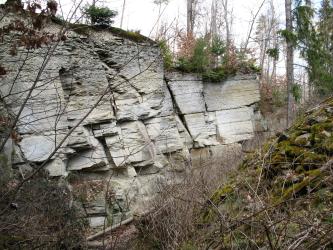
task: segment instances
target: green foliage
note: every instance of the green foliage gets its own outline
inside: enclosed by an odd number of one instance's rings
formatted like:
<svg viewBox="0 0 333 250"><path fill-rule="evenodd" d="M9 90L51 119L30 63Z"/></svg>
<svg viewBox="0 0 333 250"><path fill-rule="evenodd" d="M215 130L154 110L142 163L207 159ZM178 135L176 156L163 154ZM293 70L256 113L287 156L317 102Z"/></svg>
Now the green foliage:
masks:
<svg viewBox="0 0 333 250"><path fill-rule="evenodd" d="M173 56L171 51L166 41L167 40L163 40L158 43L161 50L162 55L164 63L165 70L166 69L170 69L172 67L173 63Z"/></svg>
<svg viewBox="0 0 333 250"><path fill-rule="evenodd" d="M209 54L207 42L202 38L198 38L196 42L193 52L193 55L189 58L182 57L178 59L177 66L178 69L184 72L203 73L208 69L209 63Z"/></svg>
<svg viewBox="0 0 333 250"><path fill-rule="evenodd" d="M315 92L322 96L332 93L333 89L333 59L332 55L333 45L333 9L328 0L323 0L322 5L319 11L319 20L316 24L315 13L313 8L299 1L294 13L295 13L296 26L295 30L297 35L297 44L302 56L306 61L308 65L307 69L309 76L309 80L315 88Z"/></svg>
<svg viewBox="0 0 333 250"><path fill-rule="evenodd" d="M295 99L296 102L300 102L302 97L302 86L299 84L293 84L291 90L292 94Z"/></svg>
<svg viewBox="0 0 333 250"><path fill-rule="evenodd" d="M278 48L271 48L273 49L268 49L266 52L267 54L275 60L277 61L279 58L279 52Z"/></svg>
<svg viewBox="0 0 333 250"><path fill-rule="evenodd" d="M295 34L295 33L285 29L286 30L279 30L278 33L279 34L288 42L291 42L295 47L297 44L297 34Z"/></svg>
<svg viewBox="0 0 333 250"><path fill-rule="evenodd" d="M208 67L209 63L209 54L207 48L208 48L207 43L204 39L200 38L196 41L196 44L194 50L193 56L191 59L191 63L193 71L200 73L205 72L205 71Z"/></svg>
<svg viewBox="0 0 333 250"><path fill-rule="evenodd" d="M207 71L202 74L203 81L208 82L220 82L225 79L228 75L223 69L222 67L217 69L209 70Z"/></svg>
<svg viewBox="0 0 333 250"><path fill-rule="evenodd" d="M216 56L220 56L224 54L226 51L226 47L224 41L218 37L215 37L212 42L211 49L212 54Z"/></svg>
<svg viewBox="0 0 333 250"><path fill-rule="evenodd" d="M218 188L204 205L199 215L202 219L192 240L196 240L196 244L202 248L223 249L287 249L305 231L302 242L299 242L297 248L302 249L310 249L325 245L324 249L331 249L333 245L332 235L333 225L332 215L333 189L332 185L333 175L331 169L333 151L331 146L333 139L333 100L331 97L315 109L307 112L289 129L273 138L259 150L248 155L241 167L228 175L227 179L221 180L223 188ZM310 232L308 227L315 224L317 229L315 232ZM324 240L321 235L327 235ZM299 141L304 141L301 146ZM274 229L268 225L274 225Z"/></svg>
<svg viewBox="0 0 333 250"><path fill-rule="evenodd" d="M214 38L211 45L203 38L197 39L193 50L193 54L189 57L182 57L178 58L176 65L177 69L186 72L200 73L202 75L203 81L212 82L221 82L229 76L234 75L237 73L249 74L254 73L260 73L261 69L255 65L255 60L247 60L244 55L239 52L235 50L231 50L227 53L226 49L225 44L222 40L218 38Z"/></svg>
<svg viewBox="0 0 333 250"><path fill-rule="evenodd" d="M61 18L57 16L53 17L51 17L51 20L55 23L61 25L65 25L65 24L74 31L80 34L84 35L89 36L91 30L97 31L102 30L107 30L116 35L139 43L142 42L147 42L152 43L153 41L146 37L140 34L140 31L126 31L119 28L113 27L106 27L108 28L97 26L92 26L84 24L74 23L67 23Z"/></svg>
<svg viewBox="0 0 333 250"><path fill-rule="evenodd" d="M102 25L109 26L113 23L113 20L112 20L117 14L117 12L112 10L107 7L97 7L93 5L91 5L85 9L85 13L91 20L92 24Z"/></svg>

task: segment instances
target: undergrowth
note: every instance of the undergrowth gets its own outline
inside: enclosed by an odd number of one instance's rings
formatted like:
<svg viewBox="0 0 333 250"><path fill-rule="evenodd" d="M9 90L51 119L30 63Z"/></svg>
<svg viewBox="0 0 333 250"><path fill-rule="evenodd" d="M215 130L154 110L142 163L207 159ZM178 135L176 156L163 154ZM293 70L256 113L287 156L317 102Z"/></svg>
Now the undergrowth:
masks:
<svg viewBox="0 0 333 250"><path fill-rule="evenodd" d="M192 198L188 193L178 198L182 202L185 209L196 201L200 201L199 205L195 205L196 210L191 210L191 223L177 218L182 228L186 228L191 224L190 231L181 231L182 238L170 237L172 244L165 247L165 233L172 232L174 228L165 226L163 235L157 234L153 229L157 230L156 225L158 221L167 221L174 215L163 209L167 200L165 195L161 208L156 208L156 211L166 212L158 214L154 218L155 224L151 220L145 221L145 233L149 232L149 238L153 239L154 245L162 249L319 249L332 249L333 245L333 147L333 98L330 98L317 107L306 112L297 118L293 126L284 132L279 134L272 138L257 151L249 153L237 170L229 171L225 180L220 178L220 186L207 197L202 193L204 201ZM177 213L182 210L181 206L175 206Z"/></svg>

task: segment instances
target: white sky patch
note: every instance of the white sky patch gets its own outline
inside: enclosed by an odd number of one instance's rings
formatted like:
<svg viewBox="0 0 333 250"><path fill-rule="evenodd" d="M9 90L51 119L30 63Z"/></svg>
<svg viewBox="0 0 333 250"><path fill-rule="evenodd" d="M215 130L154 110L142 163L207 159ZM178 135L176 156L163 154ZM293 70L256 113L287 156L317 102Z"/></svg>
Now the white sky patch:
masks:
<svg viewBox="0 0 333 250"><path fill-rule="evenodd" d="M123 28L130 30L140 30L142 34L148 36L157 20L158 16L158 6L154 5L152 0L126 0L126 5L124 17ZM254 13L256 13L262 1L254 0L229 0L233 15L234 23L232 32L235 40L238 43L245 39L249 29L249 25L253 17ZM171 0L164 12L161 18L161 22L171 23L175 18L179 18L179 22L185 29L186 15L186 0ZM118 27L120 26L120 15L123 3L123 0L108 0L103 3L112 9L117 10L119 14L115 21L114 25ZM280 16L283 22L284 16L284 0L274 0L274 2L278 16ZM202 2L209 10L211 5L211 0L203 0ZM268 4L261 8L264 12L267 8ZM267 4L268 0L266 0Z"/></svg>

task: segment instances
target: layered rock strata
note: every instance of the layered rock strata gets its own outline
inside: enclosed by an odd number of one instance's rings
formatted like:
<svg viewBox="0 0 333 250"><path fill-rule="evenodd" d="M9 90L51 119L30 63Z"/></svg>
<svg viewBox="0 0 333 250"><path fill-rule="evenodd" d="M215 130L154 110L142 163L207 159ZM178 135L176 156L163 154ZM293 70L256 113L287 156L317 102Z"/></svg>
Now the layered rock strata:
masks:
<svg viewBox="0 0 333 250"><path fill-rule="evenodd" d="M0 54L1 60L6 65L7 73L1 80L1 94L8 110L15 116L21 113L17 128L20 138L13 163L17 168L25 168L29 165L35 167L47 160L45 167L51 177L65 177L71 180L73 192L81 192L81 205L89 220L92 227L101 227L107 219L111 223L116 223L135 212L144 212L145 204L158 192L159 184L174 183L181 180L191 168L195 157L201 149L209 150L211 157L229 147L240 147L240 142L253 138L255 133L265 129L261 125L261 115L256 107L260 99L258 82L255 75L236 76L219 83L204 83L196 74L164 73L162 59L158 46L150 42L138 43L115 35L108 31L90 29L88 34L83 35L72 31L68 33L66 41L46 47L30 51L20 48L16 56L9 55L10 48L4 43ZM45 31L57 34L61 27L50 22Z"/></svg>

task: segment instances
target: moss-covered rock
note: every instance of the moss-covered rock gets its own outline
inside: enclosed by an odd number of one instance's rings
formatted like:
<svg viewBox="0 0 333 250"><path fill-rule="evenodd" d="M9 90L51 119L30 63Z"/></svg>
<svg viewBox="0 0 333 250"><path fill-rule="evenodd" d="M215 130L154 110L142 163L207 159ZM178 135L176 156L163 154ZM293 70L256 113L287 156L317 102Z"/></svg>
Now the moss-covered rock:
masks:
<svg viewBox="0 0 333 250"><path fill-rule="evenodd" d="M297 249L316 249L317 245L329 250L333 243L332 235L333 229L333 142L333 98L330 98L298 119L294 125L286 131L273 138L258 151L249 155L243 162L239 168L226 183L214 192L209 201L212 204L206 204L201 213L202 223L208 227L210 233L204 237L207 244L215 249L255 249L259 248L266 249L286 249L297 243ZM297 242L301 234L303 238L301 242ZM204 233L199 230L199 234Z"/></svg>

